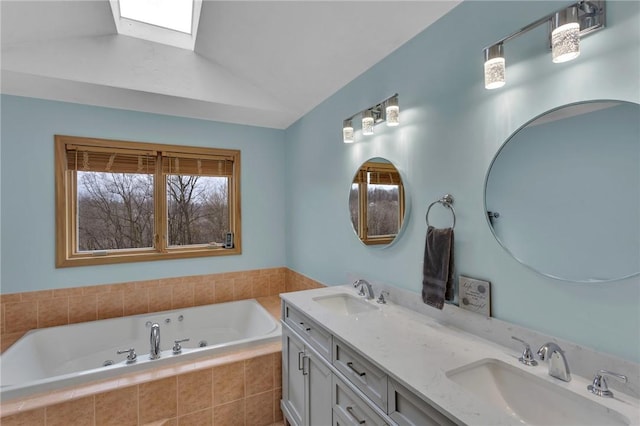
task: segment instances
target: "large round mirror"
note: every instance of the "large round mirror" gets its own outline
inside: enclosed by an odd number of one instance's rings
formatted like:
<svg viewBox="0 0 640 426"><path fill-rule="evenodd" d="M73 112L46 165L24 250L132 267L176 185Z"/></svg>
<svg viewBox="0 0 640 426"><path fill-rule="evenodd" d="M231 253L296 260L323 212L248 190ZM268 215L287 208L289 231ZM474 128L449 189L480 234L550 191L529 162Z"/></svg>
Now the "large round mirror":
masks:
<svg viewBox="0 0 640 426"><path fill-rule="evenodd" d="M387 246L393 242L401 232L405 219L405 213L406 207L404 185L400 174L395 166L389 161L383 158L377 157L368 160L362 164L356 172L351 185L349 199L349 206L351 222L355 233L364 244L369 245Z"/></svg>
<svg viewBox="0 0 640 426"><path fill-rule="evenodd" d="M564 106L546 113L525 124L506 141L494 159L486 179L485 202L488 222L497 240L515 259L540 273L553 278L577 282L601 282L625 278L640 273L640 106L634 103L608 100L585 102Z"/></svg>

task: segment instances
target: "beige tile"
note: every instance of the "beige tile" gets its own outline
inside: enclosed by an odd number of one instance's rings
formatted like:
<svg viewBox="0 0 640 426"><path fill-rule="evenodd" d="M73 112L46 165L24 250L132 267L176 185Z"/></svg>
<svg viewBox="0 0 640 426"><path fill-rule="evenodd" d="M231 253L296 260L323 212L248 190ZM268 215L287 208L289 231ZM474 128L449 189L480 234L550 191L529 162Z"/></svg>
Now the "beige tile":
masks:
<svg viewBox="0 0 640 426"><path fill-rule="evenodd" d="M215 303L221 303L226 302L234 300L234 281L231 279L220 279L215 281Z"/></svg>
<svg viewBox="0 0 640 426"><path fill-rule="evenodd" d="M170 310L172 307L172 291L171 287L162 286L157 286L159 287L148 288L149 306L149 312L157 312L166 310Z"/></svg>
<svg viewBox="0 0 640 426"><path fill-rule="evenodd" d="M178 417L178 426L213 426L213 409L210 407L203 410L198 411L187 415Z"/></svg>
<svg viewBox="0 0 640 426"><path fill-rule="evenodd" d="M278 295L285 292L285 282L284 278L281 274L277 274L269 277L269 295Z"/></svg>
<svg viewBox="0 0 640 426"><path fill-rule="evenodd" d="M284 417L282 412L280 402L281 404L282 394L282 390L283 389L279 388L275 390L274 391L274 422L279 422L283 421Z"/></svg>
<svg viewBox="0 0 640 426"><path fill-rule="evenodd" d="M95 419L96 425L112 426L123 425L136 425L138 421L138 386L132 386L125 388L121 388L111 391L95 395Z"/></svg>
<svg viewBox="0 0 640 426"><path fill-rule="evenodd" d="M0 301L2 304L11 303L17 303L23 301L22 298L22 294L24 293L13 293L9 294L0 294Z"/></svg>
<svg viewBox="0 0 640 426"><path fill-rule="evenodd" d="M135 289L133 290L125 291L123 294L123 307L125 316L141 314L149 312L149 304L148 289Z"/></svg>
<svg viewBox="0 0 640 426"><path fill-rule="evenodd" d="M264 297L270 295L270 288L268 276L260 276L251 279L252 285L252 294L254 298L259 297Z"/></svg>
<svg viewBox="0 0 640 426"><path fill-rule="evenodd" d="M194 298L193 283L187 282L183 281L177 284L172 285L172 309L186 308L194 306Z"/></svg>
<svg viewBox="0 0 640 426"><path fill-rule="evenodd" d="M241 426L245 424L244 420L245 418L244 399L236 401L215 407L214 408L214 426Z"/></svg>
<svg viewBox="0 0 640 426"><path fill-rule="evenodd" d="M273 357L271 354L250 359L245 361L246 395L253 395L274 389L274 380Z"/></svg>
<svg viewBox="0 0 640 426"><path fill-rule="evenodd" d="M20 413L5 417L2 418L0 424L3 426L45 426L45 409L41 408Z"/></svg>
<svg viewBox="0 0 640 426"><path fill-rule="evenodd" d="M274 421L274 400L273 391L270 391L247 397L245 401L245 426L264 426L272 424Z"/></svg>
<svg viewBox="0 0 640 426"><path fill-rule="evenodd" d="M65 288L55 289L54 288L52 297L54 298L61 297L71 297L80 296L84 293L83 292L81 287L74 287L70 288Z"/></svg>
<svg viewBox="0 0 640 426"><path fill-rule="evenodd" d="M70 425L77 426L94 426L94 397L90 396L83 398L53 405L46 407L46 426L66 426Z"/></svg>
<svg viewBox="0 0 640 426"><path fill-rule="evenodd" d="M139 385L139 420L142 424L162 419L176 417L177 413L177 379L175 376Z"/></svg>
<svg viewBox="0 0 640 426"><path fill-rule="evenodd" d="M274 375L274 388L282 388L282 352L278 352L273 354L272 355L273 359Z"/></svg>
<svg viewBox="0 0 640 426"><path fill-rule="evenodd" d="M212 406L213 396L212 369L207 369L185 374L178 376L178 415L180 416L207 408Z"/></svg>
<svg viewBox="0 0 640 426"><path fill-rule="evenodd" d="M214 392L214 406L220 405L232 401L244 398L245 394L244 381L244 362L237 362L213 368Z"/></svg>
<svg viewBox="0 0 640 426"><path fill-rule="evenodd" d="M23 302L30 301L36 301L41 300L48 299L52 298L53 294L53 290L41 290L43 291L38 291L26 292L22 293L22 300Z"/></svg>
<svg viewBox="0 0 640 426"><path fill-rule="evenodd" d="M1 302L0 305L0 333L4 333L5 332L4 327L4 306Z"/></svg>
<svg viewBox="0 0 640 426"><path fill-rule="evenodd" d="M98 319L105 319L118 317L122 317L124 312L123 293L118 291L116 292L98 293L96 297L97 303L97 309Z"/></svg>
<svg viewBox="0 0 640 426"><path fill-rule="evenodd" d="M96 295L84 295L82 296L78 296L70 297L68 301L69 307L69 324L97 320L97 302Z"/></svg>
<svg viewBox="0 0 640 426"><path fill-rule="evenodd" d="M22 331L28 331L37 328L37 301L29 301L31 302L9 303L5 304L4 314L5 316L5 331L8 333L12 333Z"/></svg>
<svg viewBox="0 0 640 426"><path fill-rule="evenodd" d="M199 282L194 284L194 306L197 306L215 303L215 286L214 282Z"/></svg>
<svg viewBox="0 0 640 426"><path fill-rule="evenodd" d="M248 299L252 298L252 284L250 280L244 279L236 279L234 283L233 289L233 296L234 300L241 300Z"/></svg>
<svg viewBox="0 0 640 426"><path fill-rule="evenodd" d="M159 286L159 280L148 280L144 281L137 281L135 282L135 286L137 289L141 289L145 288L147 289L151 288L155 288Z"/></svg>
<svg viewBox="0 0 640 426"><path fill-rule="evenodd" d="M40 300L37 302L38 316L38 328L42 328L68 324L69 314L69 308L68 297L59 297L57 298L53 298Z"/></svg>

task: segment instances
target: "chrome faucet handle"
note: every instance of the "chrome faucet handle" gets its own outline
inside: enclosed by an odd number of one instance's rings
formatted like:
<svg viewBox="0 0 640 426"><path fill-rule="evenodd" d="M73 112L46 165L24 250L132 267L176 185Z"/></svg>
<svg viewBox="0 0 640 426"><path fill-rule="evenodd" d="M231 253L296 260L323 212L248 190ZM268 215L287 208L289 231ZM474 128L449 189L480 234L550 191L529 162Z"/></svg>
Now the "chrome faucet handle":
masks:
<svg viewBox="0 0 640 426"><path fill-rule="evenodd" d="M382 290L376 302L379 304L386 304L387 302L386 298L385 300L385 295L388 297L390 293L388 292L390 291Z"/></svg>
<svg viewBox="0 0 640 426"><path fill-rule="evenodd" d="M184 338L186 339L174 340L174 345L172 349L173 354L175 355L180 354L182 350L182 345L181 347L180 343L187 342L191 339L188 338Z"/></svg>
<svg viewBox="0 0 640 426"><path fill-rule="evenodd" d="M605 370L599 370L596 374L591 385L588 385L587 388L590 392L598 396L613 398L613 392L609 390L604 376L614 377L619 381L625 384L628 380L626 376L621 374L615 373Z"/></svg>
<svg viewBox="0 0 640 426"><path fill-rule="evenodd" d="M535 366L538 364L534 357L529 344L525 341L512 335L512 339L518 341L524 345L524 349L522 355L517 359L522 363L528 366Z"/></svg>
<svg viewBox="0 0 640 426"><path fill-rule="evenodd" d="M137 357L137 355L134 348L129 348L131 349L121 350L117 350L117 354L123 354L127 353L126 364L130 364L136 361Z"/></svg>

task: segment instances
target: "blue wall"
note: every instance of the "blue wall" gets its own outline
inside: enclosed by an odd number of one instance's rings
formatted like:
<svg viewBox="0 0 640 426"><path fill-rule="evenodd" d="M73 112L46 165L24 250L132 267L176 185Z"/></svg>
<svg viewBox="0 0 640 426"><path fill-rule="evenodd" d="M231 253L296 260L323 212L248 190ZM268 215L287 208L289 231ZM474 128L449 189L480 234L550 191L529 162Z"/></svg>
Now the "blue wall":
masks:
<svg viewBox="0 0 640 426"><path fill-rule="evenodd" d="M506 44L507 86L491 92L483 88L482 48L557 9L561 3L535 1L495 2L467 1L325 101L286 131L287 181L287 266L329 285L345 284L350 274L420 292L426 206L446 193L452 193L457 214L455 249L456 270L460 274L491 280L493 316L640 362L640 276L605 284L581 284L559 281L539 275L511 258L493 237L484 215L484 182L490 163L504 141L524 123L546 111L568 103L594 99L616 99L640 102L640 2L607 2L607 28L582 40L582 56L566 64L552 64L544 26ZM389 159L403 172L411 204L406 231L396 244L384 250L364 246L355 238L349 221L347 203L350 182L358 166L366 159L379 156ZM401 109L401 127L376 126L377 135L364 139L358 131L356 144L343 144L340 136L342 120L398 91ZM443 216L433 222L449 223L443 208Z"/></svg>
<svg viewBox="0 0 640 426"><path fill-rule="evenodd" d="M2 96L2 124L1 195L2 293L8 293L89 285L285 266L285 251L281 236L285 233L284 210L284 131L214 122L9 96ZM60 134L161 143L241 149L241 171L243 254L239 255L100 266L55 269L54 156L54 134Z"/></svg>

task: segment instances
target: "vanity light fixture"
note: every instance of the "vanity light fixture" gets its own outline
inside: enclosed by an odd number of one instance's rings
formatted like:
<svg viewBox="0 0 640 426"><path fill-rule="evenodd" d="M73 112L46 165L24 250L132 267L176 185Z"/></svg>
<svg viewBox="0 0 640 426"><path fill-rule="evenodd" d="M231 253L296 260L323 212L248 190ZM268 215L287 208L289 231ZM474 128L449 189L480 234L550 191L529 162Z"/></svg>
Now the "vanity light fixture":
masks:
<svg viewBox="0 0 640 426"><path fill-rule="evenodd" d="M352 120L351 118L343 121L343 142L346 143L352 143L355 141L354 134L354 129L352 124Z"/></svg>
<svg viewBox="0 0 640 426"><path fill-rule="evenodd" d="M398 96L394 95L386 101L386 120L387 126L392 127L399 125L399 113Z"/></svg>
<svg viewBox="0 0 640 426"><path fill-rule="evenodd" d="M569 61L578 57L580 53L580 38L605 27L605 0L584 0L579 1L540 19L524 27L518 31L498 41L484 49L484 65L485 89L493 89L501 87L505 84L505 67L504 44L510 40L546 23L549 27L549 45L552 51L552 62L559 63Z"/></svg>
<svg viewBox="0 0 640 426"><path fill-rule="evenodd" d="M374 127L375 121L373 116L373 112L370 108L362 112L362 131L363 135L374 135Z"/></svg>
<svg viewBox="0 0 640 426"><path fill-rule="evenodd" d="M361 122L362 135L374 135L374 128L378 123L386 122L388 127L399 126L399 121L400 111L399 107L398 94L396 93L383 101L366 109L361 112L343 120L343 143L351 143L355 142L355 130L352 123L359 117Z"/></svg>

